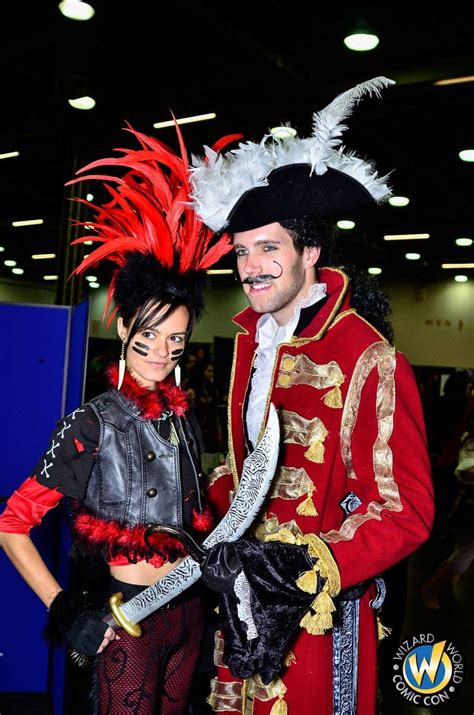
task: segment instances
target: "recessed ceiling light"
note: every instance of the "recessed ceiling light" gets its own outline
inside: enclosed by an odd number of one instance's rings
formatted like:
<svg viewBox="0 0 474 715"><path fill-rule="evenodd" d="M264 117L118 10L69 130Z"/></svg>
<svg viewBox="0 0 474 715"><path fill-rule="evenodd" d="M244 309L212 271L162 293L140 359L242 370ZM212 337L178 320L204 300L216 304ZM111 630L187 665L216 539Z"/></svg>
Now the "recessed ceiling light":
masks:
<svg viewBox="0 0 474 715"><path fill-rule="evenodd" d="M92 276L88 275L89 276L85 276L85 280L91 282L97 282L97 278L96 276Z"/></svg>
<svg viewBox="0 0 474 715"><path fill-rule="evenodd" d="M43 219L34 219L30 220L25 220L13 221L12 224L13 227L20 227L36 225L41 225L44 223Z"/></svg>
<svg viewBox="0 0 474 715"><path fill-rule="evenodd" d="M92 240L88 240L83 242L83 245L93 245L93 241Z"/></svg>
<svg viewBox="0 0 474 715"><path fill-rule="evenodd" d="M205 114L176 119L176 123L179 125L208 120L216 118L216 113L209 113ZM175 126L175 120L167 120L169 121L158 122L153 124L153 128L162 128Z"/></svg>
<svg viewBox="0 0 474 715"><path fill-rule="evenodd" d="M218 275L233 274L233 269L209 269L205 271L207 272L206 273L210 275Z"/></svg>
<svg viewBox="0 0 474 715"><path fill-rule="evenodd" d="M459 246L471 246L473 242L473 239L466 237L461 237L456 239L455 243Z"/></svg>
<svg viewBox="0 0 474 715"><path fill-rule="evenodd" d="M296 130L290 126L278 126L270 129L272 136L278 139L282 139L282 140L295 137L297 134Z"/></svg>
<svg viewBox="0 0 474 715"><path fill-rule="evenodd" d="M59 3L59 9L64 16L70 19L81 21L85 21L90 19L94 16L95 12L94 8L89 4L80 0L65 0Z"/></svg>
<svg viewBox="0 0 474 715"><path fill-rule="evenodd" d="M474 149L465 149L467 150L462 150L458 155L461 160L467 162L474 162Z"/></svg>
<svg viewBox="0 0 474 715"><path fill-rule="evenodd" d="M338 221L337 222L337 227L344 230L350 230L354 228L355 226L355 222L351 220L340 220Z"/></svg>
<svg viewBox="0 0 474 715"><path fill-rule="evenodd" d="M0 246L0 252L4 252L5 250L6 249L2 246Z"/></svg>
<svg viewBox="0 0 474 715"><path fill-rule="evenodd" d="M74 108L81 110L89 110L95 107L96 103L92 97L88 96L83 96L76 98L72 99L68 99L68 103Z"/></svg>
<svg viewBox="0 0 474 715"><path fill-rule="evenodd" d="M405 258L408 260L419 260L421 257L422 256L418 253L414 252L409 252L405 254Z"/></svg>
<svg viewBox="0 0 474 715"><path fill-rule="evenodd" d="M43 279L47 281L54 281L58 280L58 276L56 275L47 275L43 276Z"/></svg>
<svg viewBox="0 0 474 715"><path fill-rule="evenodd" d="M37 260L49 259L53 259L57 256L56 255L55 253L47 253L43 254L33 254L31 257L32 259Z"/></svg>
<svg viewBox="0 0 474 715"><path fill-rule="evenodd" d="M390 206L391 205L395 207L403 207L409 204L409 198L404 196L393 196L388 199Z"/></svg>
<svg viewBox="0 0 474 715"><path fill-rule="evenodd" d="M468 268L474 268L474 263L464 262L461 262L457 263L444 263L440 266L444 269Z"/></svg>
<svg viewBox="0 0 474 715"><path fill-rule="evenodd" d="M92 201L94 199L94 195L92 193L88 193L86 196L86 200L88 201Z"/></svg>
<svg viewBox="0 0 474 715"><path fill-rule="evenodd" d="M5 266L10 267L15 267L17 264L18 263L14 260L5 260L4 263Z"/></svg>
<svg viewBox="0 0 474 715"><path fill-rule="evenodd" d="M372 275L378 275L382 273L382 269L379 267L369 267L368 269L368 273Z"/></svg>
<svg viewBox="0 0 474 715"><path fill-rule="evenodd" d="M379 39L376 35L369 33L356 33L346 36L344 39L344 43L350 50L357 51L369 51L375 48L379 43Z"/></svg>
<svg viewBox="0 0 474 715"><path fill-rule="evenodd" d="M95 289L100 287L100 284L97 282L89 282L89 287Z"/></svg>
<svg viewBox="0 0 474 715"><path fill-rule="evenodd" d="M454 280L457 282L463 283L468 281L468 276L459 274L461 275L458 275L454 276Z"/></svg>
<svg viewBox="0 0 474 715"><path fill-rule="evenodd" d="M19 156L19 152L17 151L13 151L11 152L1 153L0 155L0 159L4 159L13 158Z"/></svg>
<svg viewBox="0 0 474 715"><path fill-rule="evenodd" d="M403 240L416 240L427 239L431 236L427 233L422 233L418 234L404 234L384 235L384 240L388 241Z"/></svg>
<svg viewBox="0 0 474 715"><path fill-rule="evenodd" d="M17 275L21 275L25 272L24 271L22 268L18 268L16 267L12 269L12 273Z"/></svg>

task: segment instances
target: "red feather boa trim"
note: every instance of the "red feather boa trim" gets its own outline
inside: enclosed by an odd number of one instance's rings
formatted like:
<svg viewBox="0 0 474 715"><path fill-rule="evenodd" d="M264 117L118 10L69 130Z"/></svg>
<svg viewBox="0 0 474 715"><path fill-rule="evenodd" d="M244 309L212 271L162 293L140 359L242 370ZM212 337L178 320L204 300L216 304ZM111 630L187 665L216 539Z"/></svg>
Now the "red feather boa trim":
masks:
<svg viewBox="0 0 474 715"><path fill-rule="evenodd" d="M144 540L144 534L146 527L141 525L127 526L115 521L107 521L87 512L80 512L74 517L73 530L76 543L80 552L85 554L102 556L107 561L111 561L120 556L124 556L132 563L145 559L150 562L157 568L165 563L187 555L186 549L179 540L166 534L153 534L152 541L158 553L149 548Z"/></svg>
<svg viewBox="0 0 474 715"><path fill-rule="evenodd" d="M175 385L172 378L168 377L165 381L158 383L155 390L150 390L142 386L126 371L120 392L128 399L136 404L140 410L141 415L146 419L159 419L165 411L170 410L179 417L183 416L188 409L189 405L187 394L180 388ZM111 386L116 388L118 380L118 365L112 364L107 370L106 375Z"/></svg>

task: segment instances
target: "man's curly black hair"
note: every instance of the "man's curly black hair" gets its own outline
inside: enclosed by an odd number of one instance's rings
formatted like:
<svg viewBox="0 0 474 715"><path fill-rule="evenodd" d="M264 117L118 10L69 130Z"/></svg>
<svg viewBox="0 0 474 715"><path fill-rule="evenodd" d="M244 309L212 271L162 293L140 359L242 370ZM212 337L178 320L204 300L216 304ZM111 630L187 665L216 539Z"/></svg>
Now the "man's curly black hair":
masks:
<svg viewBox="0 0 474 715"><path fill-rule="evenodd" d="M348 275L351 283L351 306L356 309L358 313L375 327L389 342L393 342L393 331L389 318L391 311L389 298L380 287L375 279L369 276L356 266L341 264L336 238L338 234L335 226L326 220L310 216L300 218L283 220L278 223L290 234L297 252L302 253L305 247L312 246L321 247L321 253L316 268L316 274L318 278L318 267L338 267Z"/></svg>

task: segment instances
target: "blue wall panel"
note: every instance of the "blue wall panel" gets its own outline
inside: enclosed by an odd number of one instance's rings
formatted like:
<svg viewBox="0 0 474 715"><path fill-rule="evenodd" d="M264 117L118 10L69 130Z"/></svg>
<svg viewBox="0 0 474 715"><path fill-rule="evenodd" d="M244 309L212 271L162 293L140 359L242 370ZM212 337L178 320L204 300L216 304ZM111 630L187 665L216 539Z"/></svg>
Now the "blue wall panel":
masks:
<svg viewBox="0 0 474 715"><path fill-rule="evenodd" d="M48 448L50 435L58 419L82 403L88 335L89 304L87 300L73 309L67 307L0 304L0 330L3 337L3 349L0 353L0 374L2 382L2 407L0 411L0 443L2 451L2 462L0 476L0 497L7 497L33 470L43 452ZM56 649L53 655L42 637L46 616L45 608L4 556L0 554L0 581L8 595L8 618L3 619L0 631L0 692L50 692L54 703L54 712L59 715L63 712L64 666L64 652ZM33 530L32 537L46 563L63 585L68 587L70 538L65 525L64 510L61 506L47 515L40 528Z"/></svg>

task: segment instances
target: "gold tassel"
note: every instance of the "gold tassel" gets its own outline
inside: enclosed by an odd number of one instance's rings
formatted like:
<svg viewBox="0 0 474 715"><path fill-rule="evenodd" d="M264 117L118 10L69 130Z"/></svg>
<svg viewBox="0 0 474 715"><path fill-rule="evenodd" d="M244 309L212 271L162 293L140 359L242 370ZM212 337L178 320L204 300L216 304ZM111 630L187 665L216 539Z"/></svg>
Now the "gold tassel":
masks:
<svg viewBox="0 0 474 715"><path fill-rule="evenodd" d="M308 627L311 623L312 616L310 610L308 610L301 620L299 625L307 630L308 630Z"/></svg>
<svg viewBox="0 0 474 715"><path fill-rule="evenodd" d="M380 641L391 634L392 632L392 628L383 625L379 616L377 614L376 618L377 628L377 633L378 641Z"/></svg>
<svg viewBox="0 0 474 715"><path fill-rule="evenodd" d="M310 491L309 491L305 500L299 504L296 510L297 514L307 516L317 516L318 514L312 496L314 492L314 488Z"/></svg>
<svg viewBox="0 0 474 715"><path fill-rule="evenodd" d="M305 627L307 632L312 635L323 635L324 631L320 624L318 615L312 615L306 620Z"/></svg>
<svg viewBox="0 0 474 715"><path fill-rule="evenodd" d="M316 613L314 617L316 623L320 633L324 633L327 630L331 629L333 626L333 621L332 617L330 613Z"/></svg>
<svg viewBox="0 0 474 715"><path fill-rule="evenodd" d="M333 389L326 393L322 399L325 405L332 408L342 408L343 406L342 398L342 394L339 386L335 386Z"/></svg>
<svg viewBox="0 0 474 715"><path fill-rule="evenodd" d="M310 444L309 448L305 451L304 456L309 460L316 463L321 464L324 462L324 458L325 448L322 440L315 440Z"/></svg>
<svg viewBox="0 0 474 715"><path fill-rule="evenodd" d="M318 581L318 575L314 569L305 572L297 579L296 584L300 589L308 593L316 593Z"/></svg>
<svg viewBox="0 0 474 715"><path fill-rule="evenodd" d="M331 597L325 589L320 592L311 605L311 607L316 613L321 614L329 614L335 611L336 608Z"/></svg>
<svg viewBox="0 0 474 715"><path fill-rule="evenodd" d="M284 699L284 693L278 695L278 698L271 708L270 715L287 715L288 711L288 706Z"/></svg>

